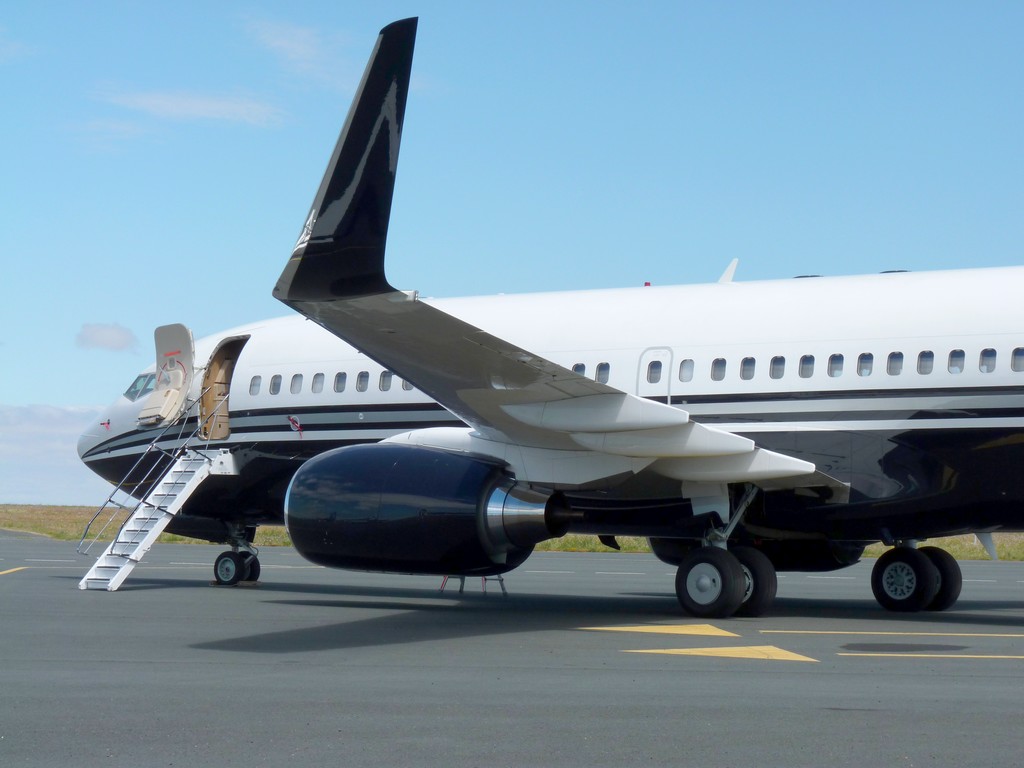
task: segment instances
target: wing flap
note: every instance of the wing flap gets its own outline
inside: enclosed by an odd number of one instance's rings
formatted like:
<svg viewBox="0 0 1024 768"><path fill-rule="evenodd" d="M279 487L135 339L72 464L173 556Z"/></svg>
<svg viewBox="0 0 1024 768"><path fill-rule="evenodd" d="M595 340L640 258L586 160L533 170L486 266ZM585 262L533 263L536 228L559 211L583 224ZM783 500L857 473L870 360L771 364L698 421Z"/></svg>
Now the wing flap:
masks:
<svg viewBox="0 0 1024 768"><path fill-rule="evenodd" d="M576 433L571 436L577 444L598 452L642 458L670 457L675 458L721 456L751 453L756 447L752 440L735 434L705 426L694 421L678 426L664 428L598 433Z"/></svg>
<svg viewBox="0 0 1024 768"><path fill-rule="evenodd" d="M688 422L688 415L685 411L649 400L617 392L610 394L580 396L569 400L507 405L500 406L503 411L523 423L542 428L573 433L621 432L683 425Z"/></svg>
<svg viewBox="0 0 1024 768"><path fill-rule="evenodd" d="M755 448L749 452L725 456L660 459L651 466L653 472L685 482L701 482L724 483L747 482L754 483L809 475L815 471L815 464L761 448Z"/></svg>

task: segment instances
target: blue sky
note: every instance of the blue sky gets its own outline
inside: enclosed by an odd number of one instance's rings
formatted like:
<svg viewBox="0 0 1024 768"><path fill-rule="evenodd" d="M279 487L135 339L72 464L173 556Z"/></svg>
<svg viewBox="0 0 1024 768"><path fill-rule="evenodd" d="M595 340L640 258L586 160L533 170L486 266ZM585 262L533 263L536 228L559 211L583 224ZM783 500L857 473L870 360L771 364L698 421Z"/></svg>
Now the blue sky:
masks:
<svg viewBox="0 0 1024 768"><path fill-rule="evenodd" d="M379 27L400 17L421 16L389 243L389 274L396 285L436 296L714 281L733 257L741 259L737 280L1014 264L1024 262L1024 6L1019 3L799 3L414 2L178 3L19 3L0 10L0 88L3 104L0 249L6 265L0 386L0 501L78 501L86 486L30 480L23 458L72 434L64 477L74 474L73 435L152 359L152 328L185 321L199 337L239 323L288 312L269 295L299 232Z"/></svg>

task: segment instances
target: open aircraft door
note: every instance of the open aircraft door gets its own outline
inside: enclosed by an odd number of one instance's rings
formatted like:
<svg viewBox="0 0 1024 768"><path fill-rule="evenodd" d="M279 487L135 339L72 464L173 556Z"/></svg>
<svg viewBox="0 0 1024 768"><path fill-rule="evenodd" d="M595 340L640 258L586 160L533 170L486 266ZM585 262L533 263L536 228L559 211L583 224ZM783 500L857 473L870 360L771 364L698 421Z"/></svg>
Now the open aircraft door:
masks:
<svg viewBox="0 0 1024 768"><path fill-rule="evenodd" d="M141 409L138 418L139 425L150 427L158 426L174 419L181 414L186 404L188 390L193 378L194 354L193 336L190 330L181 323L158 327L154 332L156 355L156 378L154 388Z"/></svg>
<svg viewBox="0 0 1024 768"><path fill-rule="evenodd" d="M205 440L224 440L230 435L229 407L229 399L232 376L241 351L250 337L244 336L225 339L219 343L206 367L201 388L199 420L200 425L199 436Z"/></svg>

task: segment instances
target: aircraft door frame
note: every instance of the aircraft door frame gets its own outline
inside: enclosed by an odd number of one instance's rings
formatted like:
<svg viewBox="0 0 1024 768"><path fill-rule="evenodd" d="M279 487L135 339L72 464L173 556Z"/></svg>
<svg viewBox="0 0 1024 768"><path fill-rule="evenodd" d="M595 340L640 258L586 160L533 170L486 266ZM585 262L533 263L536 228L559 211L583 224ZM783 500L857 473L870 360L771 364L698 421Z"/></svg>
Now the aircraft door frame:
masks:
<svg viewBox="0 0 1024 768"><path fill-rule="evenodd" d="M669 402L671 395L672 381L673 351L667 347L650 347L641 354L638 365L637 376L637 394L642 397L653 398L658 398L665 402ZM660 374L654 379L655 369Z"/></svg>
<svg viewBox="0 0 1024 768"><path fill-rule="evenodd" d="M205 367L200 391L199 406L199 435L201 439L212 441L223 440L230 436L229 398L234 371L242 350L251 336L246 335L223 339L218 344Z"/></svg>

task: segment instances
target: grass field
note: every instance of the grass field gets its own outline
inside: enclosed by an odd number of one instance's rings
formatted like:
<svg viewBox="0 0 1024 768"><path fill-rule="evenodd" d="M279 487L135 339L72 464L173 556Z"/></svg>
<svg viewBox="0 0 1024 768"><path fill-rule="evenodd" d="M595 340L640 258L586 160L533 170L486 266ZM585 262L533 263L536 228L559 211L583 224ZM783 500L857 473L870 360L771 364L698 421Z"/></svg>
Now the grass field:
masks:
<svg viewBox="0 0 1024 768"><path fill-rule="evenodd" d="M0 505L0 528L33 533L56 539L77 542L81 537L85 526L96 512L95 507L16 505ZM942 547L959 559L988 560L988 555L972 534L931 540L928 543ZM537 546L538 551L610 551L598 542L595 536L569 535ZM1024 560L1024 534L994 534L997 550L1002 560ZM290 541L284 528L279 526L262 526L257 530L256 546L289 546ZM649 552L649 547L643 538L622 537L618 540L623 552ZM188 543L196 540L165 534L158 541L165 542ZM876 557L887 548L879 544L869 548L865 556ZM108 529L106 540L111 538L121 520L115 520ZM106 512L94 527L98 530L110 515Z"/></svg>

